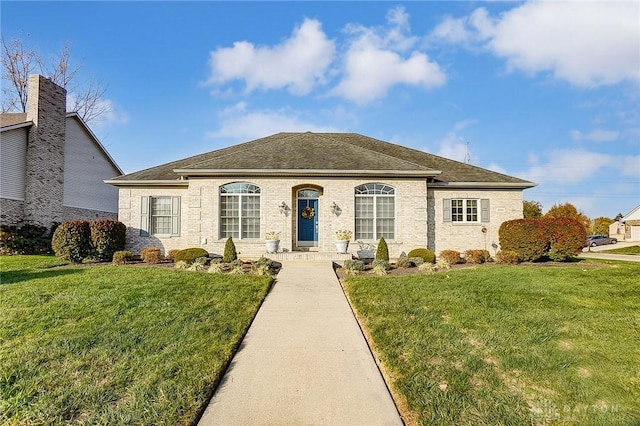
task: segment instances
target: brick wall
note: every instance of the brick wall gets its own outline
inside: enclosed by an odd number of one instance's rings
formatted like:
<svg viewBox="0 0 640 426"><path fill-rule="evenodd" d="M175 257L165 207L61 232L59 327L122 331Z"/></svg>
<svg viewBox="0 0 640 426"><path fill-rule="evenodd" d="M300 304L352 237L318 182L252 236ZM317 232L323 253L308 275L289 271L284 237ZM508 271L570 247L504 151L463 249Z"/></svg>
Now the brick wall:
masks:
<svg viewBox="0 0 640 426"><path fill-rule="evenodd" d="M498 229L504 221L523 218L523 195L521 190L452 190L435 188L430 188L428 192L429 230L430 237L428 247L437 253L447 249L463 252L469 249L487 249L493 256L499 249ZM450 222L444 222L443 215L443 200L454 198L486 198L490 200L490 221L486 223L476 223L470 224ZM487 231L485 235L482 231L483 226Z"/></svg>
<svg viewBox="0 0 640 426"><path fill-rule="evenodd" d="M2 198L0 201L0 225L6 225L13 226L22 224L24 213L24 201L7 199Z"/></svg>
<svg viewBox="0 0 640 426"><path fill-rule="evenodd" d="M296 250L297 205L296 194L300 188L313 188L320 192L318 208L319 238L317 250L323 252L335 252L335 231L343 229L354 231L354 188L359 185L372 182L384 183L395 188L395 239L388 241L390 256L394 258L415 248L427 247L437 252L446 249L464 250L486 248L495 254L498 241L498 228L503 221L522 217L522 190L448 190L427 188L425 180L391 179L314 178L306 179L284 178L261 178L246 180L261 187L261 209L260 238L249 240L233 239L241 257L250 258L265 254L264 234L269 231L280 232L280 251ZM193 247L203 247L211 253L223 254L225 238L220 238L219 217L219 187L234 180L225 179L191 178L188 187L148 188L120 188L119 219L128 226L127 247L135 252L150 246L159 246L165 251ZM181 196L181 235L176 237L162 236L140 237L140 219L141 197L150 196ZM490 222L474 224L455 224L443 222L442 202L443 198L490 198ZM351 240L349 252L355 254L359 247L359 242ZM333 214L329 208L333 202L340 208L340 215ZM284 201L289 210L286 215L280 212L279 205ZM487 228L487 234L482 233L483 226ZM376 243L376 241L362 241L361 243Z"/></svg>
<svg viewBox="0 0 640 426"><path fill-rule="evenodd" d="M63 214L64 149L66 110L66 90L40 75L31 75L28 81L28 99L27 120L34 122L29 131L26 155L26 166L24 216L25 222L49 226L54 222L61 222Z"/></svg>

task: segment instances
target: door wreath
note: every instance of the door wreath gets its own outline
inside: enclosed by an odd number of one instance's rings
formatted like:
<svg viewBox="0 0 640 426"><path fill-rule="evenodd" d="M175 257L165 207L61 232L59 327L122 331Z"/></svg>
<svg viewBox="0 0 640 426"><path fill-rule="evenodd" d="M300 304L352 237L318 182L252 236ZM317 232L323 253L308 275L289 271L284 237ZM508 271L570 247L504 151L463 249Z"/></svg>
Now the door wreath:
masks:
<svg viewBox="0 0 640 426"><path fill-rule="evenodd" d="M313 218L315 216L315 212L314 208L307 206L306 207L305 206L301 212L301 215L304 220L305 219L309 220Z"/></svg>

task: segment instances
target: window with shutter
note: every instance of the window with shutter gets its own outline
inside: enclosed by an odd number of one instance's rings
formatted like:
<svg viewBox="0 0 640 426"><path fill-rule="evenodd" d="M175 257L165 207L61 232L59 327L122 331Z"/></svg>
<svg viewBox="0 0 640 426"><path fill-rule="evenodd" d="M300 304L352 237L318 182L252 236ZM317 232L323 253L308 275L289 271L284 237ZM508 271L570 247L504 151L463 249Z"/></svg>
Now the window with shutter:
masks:
<svg viewBox="0 0 640 426"><path fill-rule="evenodd" d="M180 236L180 197L176 196L143 196L141 202L141 217L140 236L146 236L153 235Z"/></svg>

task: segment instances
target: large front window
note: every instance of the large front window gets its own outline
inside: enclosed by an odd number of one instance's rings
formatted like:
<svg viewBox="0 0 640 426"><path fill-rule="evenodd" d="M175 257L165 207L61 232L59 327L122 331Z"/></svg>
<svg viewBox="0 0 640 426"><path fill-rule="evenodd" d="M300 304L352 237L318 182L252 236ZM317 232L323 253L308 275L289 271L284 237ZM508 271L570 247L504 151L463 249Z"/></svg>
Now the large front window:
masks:
<svg viewBox="0 0 640 426"><path fill-rule="evenodd" d="M226 184L220 188L220 232L221 238L231 237L241 239L260 238L260 187L250 183L240 182Z"/></svg>
<svg viewBox="0 0 640 426"><path fill-rule="evenodd" d="M355 188L355 240L377 240L383 237L386 239L395 239L395 189L388 185L377 183L369 183Z"/></svg>

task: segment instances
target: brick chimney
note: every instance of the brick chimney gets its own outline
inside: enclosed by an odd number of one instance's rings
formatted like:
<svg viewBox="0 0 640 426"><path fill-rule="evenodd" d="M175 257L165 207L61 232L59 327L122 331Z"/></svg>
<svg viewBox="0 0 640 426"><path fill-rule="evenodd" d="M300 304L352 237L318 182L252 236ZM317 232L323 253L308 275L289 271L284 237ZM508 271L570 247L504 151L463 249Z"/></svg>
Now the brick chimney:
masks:
<svg viewBox="0 0 640 426"><path fill-rule="evenodd" d="M64 154L66 121L66 90L45 77L38 75L30 75L28 81L28 100L26 120L34 122L29 131L26 153L26 163L24 217L26 223L37 224L49 227L54 222L60 222L63 217Z"/></svg>

